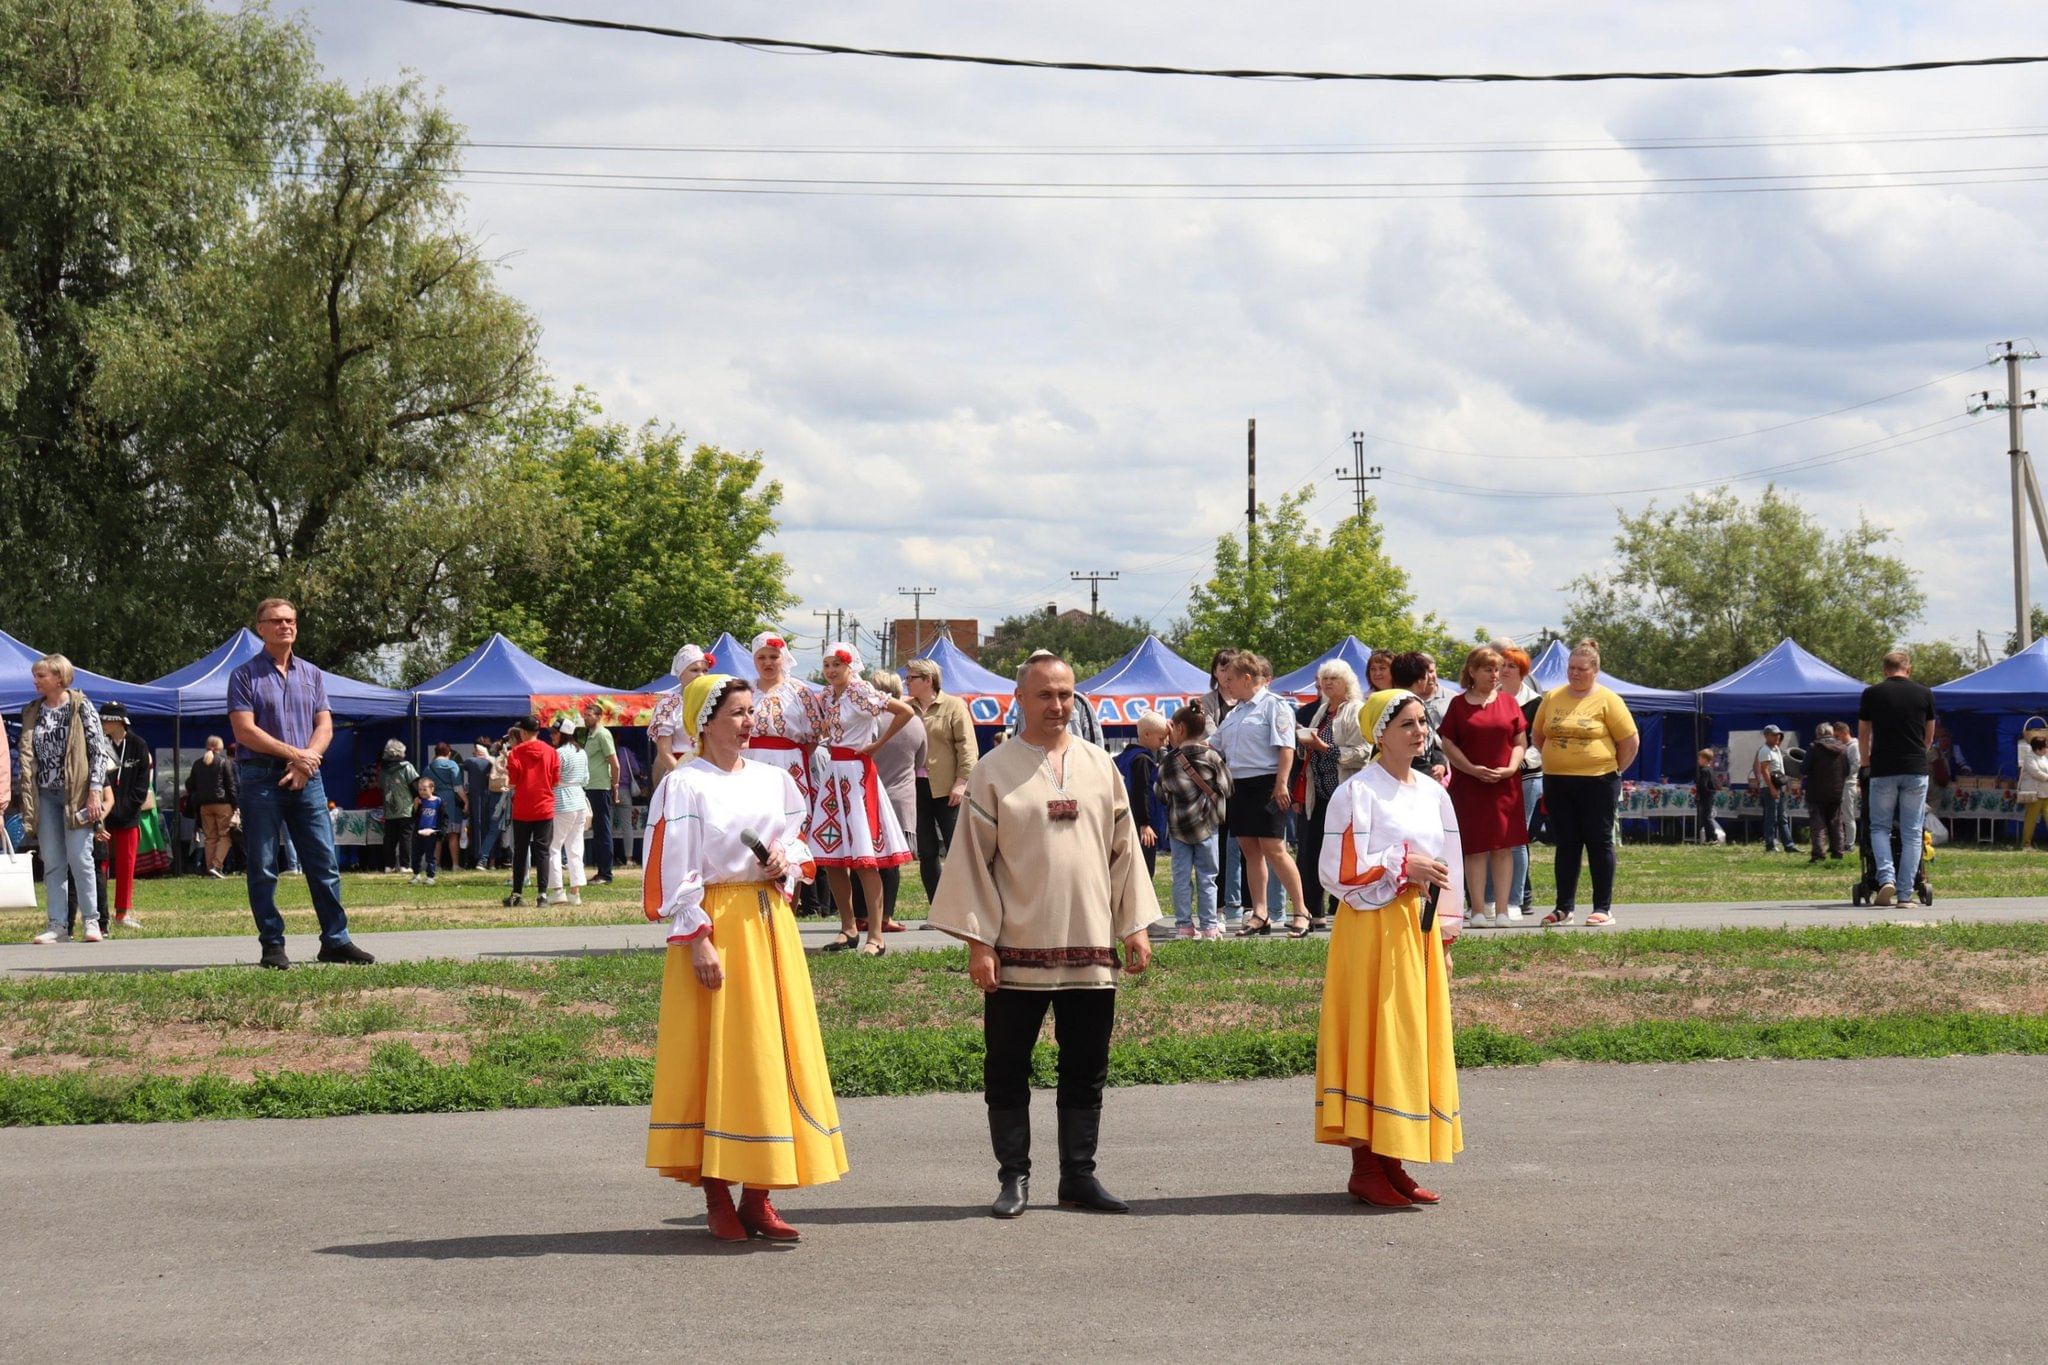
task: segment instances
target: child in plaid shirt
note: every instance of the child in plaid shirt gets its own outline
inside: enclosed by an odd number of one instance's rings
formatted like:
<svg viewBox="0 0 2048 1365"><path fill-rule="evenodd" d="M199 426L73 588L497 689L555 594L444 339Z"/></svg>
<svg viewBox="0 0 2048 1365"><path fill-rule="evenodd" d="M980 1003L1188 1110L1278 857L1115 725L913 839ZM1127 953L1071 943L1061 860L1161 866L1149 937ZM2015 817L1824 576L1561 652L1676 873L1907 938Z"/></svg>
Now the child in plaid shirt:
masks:
<svg viewBox="0 0 2048 1365"><path fill-rule="evenodd" d="M1217 910L1218 836L1233 783L1223 756L1204 741L1210 726L1201 701L1191 701L1174 713L1169 722L1169 746L1159 758L1159 786L1165 804L1168 837L1171 850L1172 890L1177 938L1220 940L1222 924Z"/></svg>

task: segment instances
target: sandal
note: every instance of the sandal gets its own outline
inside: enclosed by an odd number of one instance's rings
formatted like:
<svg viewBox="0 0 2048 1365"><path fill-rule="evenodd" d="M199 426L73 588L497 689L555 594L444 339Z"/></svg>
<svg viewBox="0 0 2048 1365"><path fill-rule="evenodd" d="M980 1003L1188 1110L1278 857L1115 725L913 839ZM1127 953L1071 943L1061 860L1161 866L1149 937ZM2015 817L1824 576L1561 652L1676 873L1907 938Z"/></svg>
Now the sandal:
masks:
<svg viewBox="0 0 2048 1365"><path fill-rule="evenodd" d="M1237 932L1237 938L1270 935L1272 928L1270 918L1263 914L1247 913L1243 918L1241 926ZM1253 923L1255 916L1258 923Z"/></svg>
<svg viewBox="0 0 2048 1365"><path fill-rule="evenodd" d="M859 941L858 936L843 930L838 931L833 940L824 945L821 951L829 953L846 951L855 948Z"/></svg>
<svg viewBox="0 0 2048 1365"><path fill-rule="evenodd" d="M1287 938L1297 940L1307 938L1313 934L1314 930L1313 920L1306 916L1299 916L1288 919Z"/></svg>
<svg viewBox="0 0 2048 1365"><path fill-rule="evenodd" d="M1546 915L1542 918L1541 923L1544 927L1549 927L1569 925L1572 920L1573 911L1567 910L1558 910Z"/></svg>
<svg viewBox="0 0 2048 1365"><path fill-rule="evenodd" d="M878 939L871 937L859 950L859 955L872 958L883 956L888 951L885 943Z"/></svg>
<svg viewBox="0 0 2048 1365"><path fill-rule="evenodd" d="M1589 915L1585 923L1588 927L1612 925L1616 922L1614 916L1608 912L1596 910Z"/></svg>

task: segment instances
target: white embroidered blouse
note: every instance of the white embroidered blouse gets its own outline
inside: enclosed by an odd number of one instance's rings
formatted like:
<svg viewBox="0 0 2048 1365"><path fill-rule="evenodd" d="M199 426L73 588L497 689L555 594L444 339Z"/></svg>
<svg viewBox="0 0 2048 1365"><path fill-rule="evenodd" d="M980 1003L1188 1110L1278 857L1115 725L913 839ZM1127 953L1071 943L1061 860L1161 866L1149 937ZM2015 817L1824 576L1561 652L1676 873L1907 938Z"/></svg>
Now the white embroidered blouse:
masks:
<svg viewBox="0 0 2048 1365"><path fill-rule="evenodd" d="M1362 911L1377 910L1392 901L1403 887L1403 869L1410 849L1447 863L1450 883L1439 896L1437 915L1454 934L1462 926L1465 898L1462 849L1456 815L1446 788L1422 774L1411 774L1403 782L1375 761L1337 787L1324 812L1324 841L1319 862L1320 881L1350 907Z"/></svg>
<svg viewBox="0 0 2048 1365"><path fill-rule="evenodd" d="M750 830L765 847L782 850L791 868L781 887L787 896L799 881L812 880L812 855L800 836L808 808L790 775L778 766L744 759L729 773L700 758L676 768L662 779L651 799L646 839L643 902L650 918L669 920L669 943L688 941L711 928L703 903L706 886L766 881L760 861L740 837Z"/></svg>

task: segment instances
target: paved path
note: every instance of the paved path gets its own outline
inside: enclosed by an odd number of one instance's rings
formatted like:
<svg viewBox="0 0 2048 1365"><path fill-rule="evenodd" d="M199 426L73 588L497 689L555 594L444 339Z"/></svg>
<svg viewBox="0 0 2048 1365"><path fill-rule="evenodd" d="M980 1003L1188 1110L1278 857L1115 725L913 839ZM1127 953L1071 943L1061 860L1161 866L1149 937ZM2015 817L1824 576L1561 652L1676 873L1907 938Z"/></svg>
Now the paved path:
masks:
<svg viewBox="0 0 2048 1365"><path fill-rule="evenodd" d="M1623 928L1673 927L1689 928L1863 925L1886 922L1995 921L2048 922L2048 896L1941 900L1933 909L1856 908L1844 903L1782 902L1621 906L1619 912ZM658 948L664 943L660 926L639 920L615 925L515 929L429 930L364 934L361 942L382 960L403 961L443 958L540 958ZM0 945L0 975L21 976L87 970L176 970L254 962L259 952L254 936L203 938L117 938L101 944L72 943L46 946L16 943ZM950 945L954 941L936 932L916 928L890 937L891 951L926 950ZM808 947L819 948L834 936L837 927L805 920L801 931ZM295 962L311 962L318 947L315 937L302 934L288 944ZM1507 928L1471 930L1480 935L1542 932L1533 922ZM1579 925L1570 932L1600 932Z"/></svg>
<svg viewBox="0 0 2048 1365"><path fill-rule="evenodd" d="M639 1169L644 1110L617 1109L0 1131L8 1257L0 1294L9 1360L1081 1359L1564 1361L1891 1361L2040 1359L2048 1315L2038 1276L2048 1217L2039 1135L2048 1129L2048 1058L1714 1064L1675 1067L1560 1066L1464 1073L1470 1147L1454 1166L1430 1168L1442 1207L1374 1213L1340 1195L1344 1156L1308 1142L1302 1081L1122 1090L1110 1094L1102 1174L1135 1208L1125 1219L1037 1207L1013 1224L982 1216L994 1180L977 1096L845 1102L851 1177L780 1200L806 1233L799 1248L713 1244L702 1232L699 1197ZM1039 1094L1041 1199L1051 1194L1051 1095Z"/></svg>

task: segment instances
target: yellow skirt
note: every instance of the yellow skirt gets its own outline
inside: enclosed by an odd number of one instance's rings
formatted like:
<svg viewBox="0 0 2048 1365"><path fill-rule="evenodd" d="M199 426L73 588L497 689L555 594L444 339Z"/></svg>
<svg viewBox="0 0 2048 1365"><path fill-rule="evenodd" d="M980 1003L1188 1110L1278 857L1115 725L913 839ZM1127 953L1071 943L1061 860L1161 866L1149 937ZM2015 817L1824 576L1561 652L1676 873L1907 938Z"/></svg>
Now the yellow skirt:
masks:
<svg viewBox="0 0 2048 1365"><path fill-rule="evenodd" d="M710 886L703 901L725 976L721 988L709 991L696 979L689 945L670 945L666 958L646 1161L662 1175L694 1185L710 1180L779 1190L837 1180L849 1168L817 1020L812 985L793 914L777 886L755 883Z"/></svg>
<svg viewBox="0 0 2048 1365"><path fill-rule="evenodd" d="M1439 929L1434 925L1426 936L1420 932L1421 893L1405 888L1393 902L1373 912L1339 906L1329 946L1317 1052L1315 1141L1366 1148L1402 1161L1448 1162L1463 1145L1447 976Z"/></svg>

